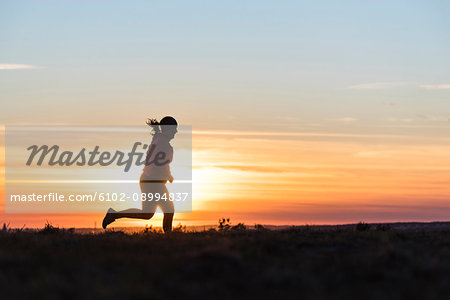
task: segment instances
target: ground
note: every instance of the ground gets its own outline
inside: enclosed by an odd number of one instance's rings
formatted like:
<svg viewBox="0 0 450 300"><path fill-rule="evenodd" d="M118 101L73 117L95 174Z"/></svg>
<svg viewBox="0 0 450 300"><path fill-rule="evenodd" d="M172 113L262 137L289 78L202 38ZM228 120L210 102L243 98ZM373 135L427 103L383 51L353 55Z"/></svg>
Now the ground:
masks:
<svg viewBox="0 0 450 300"><path fill-rule="evenodd" d="M198 297L209 299L259 298L264 299L284 298L295 299L446 299L450 293L450 232L448 223L438 223L446 226L419 226L405 227L386 225L353 225L338 227L302 226L276 230L239 228L226 228L221 231L213 230L198 232L174 232L167 235L152 231L129 234L117 230L91 234L81 234L68 230L60 230L50 226L40 231L16 230L6 229L0 232L0 283L2 299L21 298L55 299L106 298L129 298L165 299Z"/></svg>

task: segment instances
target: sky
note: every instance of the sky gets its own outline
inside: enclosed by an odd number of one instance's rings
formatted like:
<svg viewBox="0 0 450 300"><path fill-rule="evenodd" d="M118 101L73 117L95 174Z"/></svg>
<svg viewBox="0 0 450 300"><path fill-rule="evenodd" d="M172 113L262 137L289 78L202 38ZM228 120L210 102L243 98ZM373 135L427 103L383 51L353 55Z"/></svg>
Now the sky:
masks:
<svg viewBox="0 0 450 300"><path fill-rule="evenodd" d="M273 224L327 224L363 221L417 221L450 220L450 210L448 185L450 164L448 135L450 115L448 102L450 98L450 4L442 1L244 1L126 1L121 2L101 1L0 1L0 125L142 125L147 117L160 118L169 114L193 129L193 213L177 215L174 221L189 224L215 223L220 217L231 217L234 222ZM47 219L63 226L90 226L101 221L102 215L0 215L0 220L15 225L42 226ZM142 221L119 221L124 225L143 225Z"/></svg>

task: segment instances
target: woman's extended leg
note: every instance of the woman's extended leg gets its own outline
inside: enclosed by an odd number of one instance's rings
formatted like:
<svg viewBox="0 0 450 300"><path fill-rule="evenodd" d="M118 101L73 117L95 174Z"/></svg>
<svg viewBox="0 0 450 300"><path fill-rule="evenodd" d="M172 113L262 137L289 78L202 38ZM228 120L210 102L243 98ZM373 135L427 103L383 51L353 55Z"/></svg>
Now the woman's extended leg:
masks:
<svg viewBox="0 0 450 300"><path fill-rule="evenodd" d="M173 231L172 230L172 224L174 213L164 213L163 222L163 229L165 233Z"/></svg>
<svg viewBox="0 0 450 300"><path fill-rule="evenodd" d="M173 231L172 230L172 225L174 214L174 203L169 198L168 192L166 187L164 186L165 191L167 196L166 200L160 203L161 208L164 214L163 221L163 229L165 233Z"/></svg>

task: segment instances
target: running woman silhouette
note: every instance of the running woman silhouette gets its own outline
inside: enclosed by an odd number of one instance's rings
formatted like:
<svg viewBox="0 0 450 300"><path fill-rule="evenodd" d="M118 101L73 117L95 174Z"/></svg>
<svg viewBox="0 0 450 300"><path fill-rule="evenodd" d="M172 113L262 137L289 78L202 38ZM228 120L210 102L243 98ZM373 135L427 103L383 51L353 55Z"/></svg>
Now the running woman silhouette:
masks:
<svg viewBox="0 0 450 300"><path fill-rule="evenodd" d="M109 208L103 220L102 225L104 229L115 220L120 218L151 219L159 205L164 214L163 221L163 229L166 233L172 231L172 224L174 213L174 208L173 201L170 200L166 184L168 180L171 184L173 181L169 165L173 157L173 149L170 142L174 137L177 132L177 122L172 116L165 116L159 123L154 119L147 119L147 125L153 128L154 132L153 139L147 150L146 162L153 162L151 163L146 163L139 181L142 198L142 209L132 208L116 212L113 208ZM157 155L164 156L164 164L159 164L155 163Z"/></svg>

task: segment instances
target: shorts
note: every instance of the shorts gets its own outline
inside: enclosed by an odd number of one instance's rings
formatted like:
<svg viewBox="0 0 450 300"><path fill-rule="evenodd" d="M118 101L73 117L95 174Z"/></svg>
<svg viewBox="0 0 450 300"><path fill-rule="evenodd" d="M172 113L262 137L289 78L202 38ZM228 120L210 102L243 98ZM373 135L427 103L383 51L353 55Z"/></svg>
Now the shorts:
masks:
<svg viewBox="0 0 450 300"><path fill-rule="evenodd" d="M167 181L148 180L142 175L139 182L142 195L142 209L144 213L155 213L158 206L160 207L163 213L174 213L174 206L173 202L169 198L169 194L167 188L165 184Z"/></svg>

